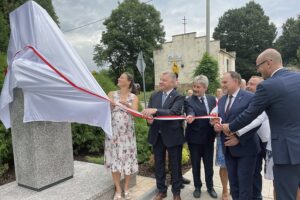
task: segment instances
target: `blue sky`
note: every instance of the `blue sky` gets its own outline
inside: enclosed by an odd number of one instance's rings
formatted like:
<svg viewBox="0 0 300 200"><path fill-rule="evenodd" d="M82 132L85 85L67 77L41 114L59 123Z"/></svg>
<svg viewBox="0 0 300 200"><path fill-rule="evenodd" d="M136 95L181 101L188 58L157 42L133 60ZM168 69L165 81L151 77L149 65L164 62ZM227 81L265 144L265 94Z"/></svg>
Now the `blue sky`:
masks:
<svg viewBox="0 0 300 200"><path fill-rule="evenodd" d="M171 40L172 35L182 34L184 30L183 23L183 17L187 18L186 32L197 32L198 37L199 36L205 35L206 20L205 18L206 0L142 0L142 2L147 2L155 7L161 14L166 34L167 41ZM118 2L117 0L52 0L56 13L59 18L61 29L64 31L101 19L108 17L113 9L117 8ZM84 61L90 69L96 69L96 66L92 59L94 46L101 40L101 34L106 28L102 25L103 21L70 32L66 32L65 35L67 39L75 48ZM266 15L270 17L270 21L276 25L278 33L281 34L281 26L287 19L292 17L294 18L300 15L300 0L256 0L255 2L260 4L264 10ZM211 36L218 23L218 19L229 9L238 8L243 6L250 0L210 0L211 10L211 14L210 18L211 24Z"/></svg>

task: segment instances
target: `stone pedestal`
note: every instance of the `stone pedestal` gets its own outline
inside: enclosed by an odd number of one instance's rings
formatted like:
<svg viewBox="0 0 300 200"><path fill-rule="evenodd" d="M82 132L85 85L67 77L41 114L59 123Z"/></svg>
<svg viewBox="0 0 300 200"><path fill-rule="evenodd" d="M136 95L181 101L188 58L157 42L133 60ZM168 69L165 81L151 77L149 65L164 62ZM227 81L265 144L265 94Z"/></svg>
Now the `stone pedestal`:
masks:
<svg viewBox="0 0 300 200"><path fill-rule="evenodd" d="M14 101L11 105L11 115L12 129L11 127L12 136L14 159L16 177L18 185L26 187L34 190L39 191L73 177L74 170L71 128L70 123L38 122L23 123L24 102L22 90L16 89L14 92Z"/></svg>
<svg viewBox="0 0 300 200"><path fill-rule="evenodd" d="M21 187L18 187L16 182L9 183L2 186L0 186L0 200L112 200L114 195L115 189L114 185L112 181L111 173L105 169L103 165L94 164L90 163L75 161L74 164L75 171L74 176L72 179L44 190L40 192L38 192ZM136 179L135 174L131 180L130 186L134 186L136 183Z"/></svg>

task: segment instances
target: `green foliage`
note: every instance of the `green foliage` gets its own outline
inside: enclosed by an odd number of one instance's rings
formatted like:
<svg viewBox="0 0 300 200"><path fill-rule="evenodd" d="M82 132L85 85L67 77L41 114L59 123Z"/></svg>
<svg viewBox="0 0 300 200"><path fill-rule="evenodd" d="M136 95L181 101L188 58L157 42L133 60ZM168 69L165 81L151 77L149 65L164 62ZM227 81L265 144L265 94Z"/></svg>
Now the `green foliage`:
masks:
<svg viewBox="0 0 300 200"><path fill-rule="evenodd" d="M6 58L6 54L2 54L0 51L0 91L1 91L3 86L5 75L5 71L7 67Z"/></svg>
<svg viewBox="0 0 300 200"><path fill-rule="evenodd" d="M110 92L108 91L113 91L117 90L117 86L115 85L111 79L107 70L101 70L101 72L99 73L93 73L94 76L97 81L101 86L102 88L105 92L106 93Z"/></svg>
<svg viewBox="0 0 300 200"><path fill-rule="evenodd" d="M147 124L145 120L140 118L135 118L135 129L137 144L137 145L138 163L143 163L149 160L151 153L151 147L148 143L147 141L148 135L148 128Z"/></svg>
<svg viewBox="0 0 300 200"><path fill-rule="evenodd" d="M280 51L282 55L283 61L286 64L298 64L300 63L300 59L297 55L297 50L299 49L300 43L300 16L297 17L299 18L293 19L295 18L290 18L284 23L282 27L283 31L282 34L277 40L275 44L276 48Z"/></svg>
<svg viewBox="0 0 300 200"><path fill-rule="evenodd" d="M8 36L9 30L7 23L7 22L4 17L3 15L4 14L0 12L0 52L6 52L8 44L8 40L9 40Z"/></svg>
<svg viewBox="0 0 300 200"><path fill-rule="evenodd" d="M104 163L104 156L99 157L95 157L87 156L84 158L89 162L103 165Z"/></svg>
<svg viewBox="0 0 300 200"><path fill-rule="evenodd" d="M104 131L100 128L87 125L83 124L72 123L72 132L73 146L73 150L75 155L87 153L93 153L97 154L101 152L102 153L104 149L104 140L105 136Z"/></svg>
<svg viewBox="0 0 300 200"><path fill-rule="evenodd" d="M241 75L241 76L247 80L253 75L256 74L255 63L257 55L262 51L273 46L273 42L277 34L275 25L269 22L269 17L265 15L263 10L261 6L253 1L251 1L245 5L247 6L236 9L231 9L224 13L223 15L219 20L218 26L215 29L213 36L214 39L220 40L221 44L221 48L225 48L229 51L236 51L236 69Z"/></svg>
<svg viewBox="0 0 300 200"><path fill-rule="evenodd" d="M9 13L11 12L18 7L28 1L29 0L1 0L0 3L0 52L6 52L10 32L9 29ZM54 10L54 8L52 4L52 0L35 0L37 3L45 9L57 24L59 24L57 15L56 14Z"/></svg>
<svg viewBox="0 0 300 200"><path fill-rule="evenodd" d="M7 163L3 165L0 164L0 177L5 173L8 171L9 167Z"/></svg>
<svg viewBox="0 0 300 200"><path fill-rule="evenodd" d="M0 121L0 169L0 177L1 175L1 170L4 174L6 167L4 166L7 162L8 163L13 160L12 153L12 144L10 130L6 130L3 124ZM4 70L6 67L6 55L0 53L0 92L2 89L4 78Z"/></svg>
<svg viewBox="0 0 300 200"><path fill-rule="evenodd" d="M187 148L183 148L182 151L182 159L181 164L183 165L188 164L188 163L190 159L190 154L188 149Z"/></svg>
<svg viewBox="0 0 300 200"><path fill-rule="evenodd" d="M146 101L149 102L150 97L153 92L154 91L146 91L145 97L146 95ZM142 92L140 92L139 96L138 94L138 98L140 101L144 101L144 93Z"/></svg>
<svg viewBox="0 0 300 200"><path fill-rule="evenodd" d="M13 156L12 155L12 142L10 130L6 130L3 124L1 122L0 124L0 167L4 165L6 163L10 163L8 162L12 161Z"/></svg>
<svg viewBox="0 0 300 200"><path fill-rule="evenodd" d="M195 70L194 73L194 77L202 74L203 75L207 76L209 80L208 93L214 94L217 88L220 86L218 78L218 62L212 57L207 53L205 53L198 66Z"/></svg>
<svg viewBox="0 0 300 200"><path fill-rule="evenodd" d="M146 88L151 90L154 86L154 66L151 60L154 49L160 47L164 40L165 33L161 24L160 13L155 9L153 5L142 3L137 0L125 0L121 3L120 3L117 9L113 10L109 18L108 18L103 22L106 27L106 31L102 32L101 42L94 48L94 60L98 66L103 66L109 64L110 68L109 73L112 78L116 79L122 72L126 71L131 73L135 76L135 81L142 85L142 79L136 67L136 63L139 51L143 51L146 66L145 74Z"/></svg>

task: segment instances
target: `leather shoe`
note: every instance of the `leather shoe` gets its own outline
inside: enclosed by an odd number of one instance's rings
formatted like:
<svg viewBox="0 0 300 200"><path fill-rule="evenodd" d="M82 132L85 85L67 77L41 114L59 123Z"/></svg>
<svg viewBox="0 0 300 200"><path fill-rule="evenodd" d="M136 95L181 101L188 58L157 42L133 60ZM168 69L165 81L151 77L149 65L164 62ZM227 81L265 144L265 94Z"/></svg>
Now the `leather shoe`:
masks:
<svg viewBox="0 0 300 200"><path fill-rule="evenodd" d="M207 190L209 194L212 198L217 198L217 194L214 189L215 188L212 188Z"/></svg>
<svg viewBox="0 0 300 200"><path fill-rule="evenodd" d="M182 183L185 184L190 184L191 181L190 180L183 177L182 178Z"/></svg>
<svg viewBox="0 0 300 200"><path fill-rule="evenodd" d="M158 192L153 200L162 200L162 199L167 197L167 193L165 192Z"/></svg>
<svg viewBox="0 0 300 200"><path fill-rule="evenodd" d="M195 188L195 189L193 193L194 198L200 198L201 194L201 189L199 188Z"/></svg>
<svg viewBox="0 0 300 200"><path fill-rule="evenodd" d="M183 189L184 189L185 185L183 184L182 183L180 188Z"/></svg>
<svg viewBox="0 0 300 200"><path fill-rule="evenodd" d="M180 195L173 195L173 200L181 200L181 199Z"/></svg>

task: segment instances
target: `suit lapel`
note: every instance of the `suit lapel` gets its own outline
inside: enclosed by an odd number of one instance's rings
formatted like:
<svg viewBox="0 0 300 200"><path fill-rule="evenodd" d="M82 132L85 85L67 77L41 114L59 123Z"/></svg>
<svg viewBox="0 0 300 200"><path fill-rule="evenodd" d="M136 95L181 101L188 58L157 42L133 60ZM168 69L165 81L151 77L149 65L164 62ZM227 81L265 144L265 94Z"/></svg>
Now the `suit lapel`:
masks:
<svg viewBox="0 0 300 200"><path fill-rule="evenodd" d="M168 108L170 103L172 102L172 100L174 97L176 93L176 91L174 88L170 93L165 101L163 106L161 107L164 108ZM162 94L161 95L162 97Z"/></svg>
<svg viewBox="0 0 300 200"><path fill-rule="evenodd" d="M235 98L233 103L228 113L229 116L231 112L232 113L233 110L234 112L235 107L240 104L238 103L242 100L243 94L242 90L240 89L236 97Z"/></svg>

